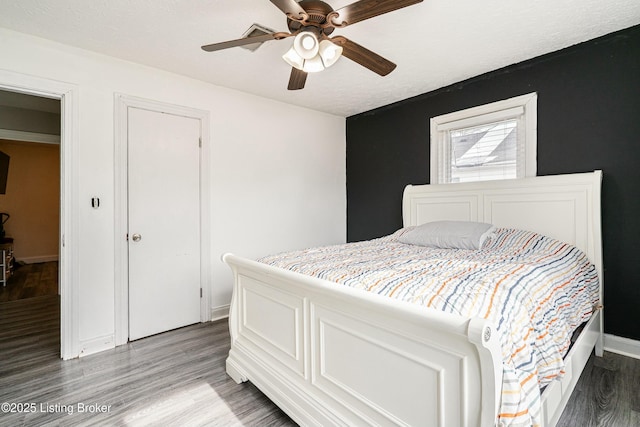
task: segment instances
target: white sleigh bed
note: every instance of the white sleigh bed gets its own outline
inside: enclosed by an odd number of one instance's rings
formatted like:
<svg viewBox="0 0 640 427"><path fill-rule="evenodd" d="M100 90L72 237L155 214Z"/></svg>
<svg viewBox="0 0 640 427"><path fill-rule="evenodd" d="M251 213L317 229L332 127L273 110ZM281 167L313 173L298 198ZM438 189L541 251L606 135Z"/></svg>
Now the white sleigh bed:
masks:
<svg viewBox="0 0 640 427"><path fill-rule="evenodd" d="M227 361L227 372L236 382L251 381L300 425L328 425L483 426L496 425L502 380L501 351L494 324L484 320L440 312L227 254L222 258L232 268L235 282L230 312L231 349ZM479 183L407 186L403 197L403 221L405 227L440 220L476 221L534 231L574 245L584 251L596 268L600 281L600 302L602 298L602 265L600 215L601 171L589 173ZM561 380L550 383L542 393L542 424L546 427L555 425L594 347L597 355L602 355L602 309L593 314L565 358L565 373Z"/></svg>

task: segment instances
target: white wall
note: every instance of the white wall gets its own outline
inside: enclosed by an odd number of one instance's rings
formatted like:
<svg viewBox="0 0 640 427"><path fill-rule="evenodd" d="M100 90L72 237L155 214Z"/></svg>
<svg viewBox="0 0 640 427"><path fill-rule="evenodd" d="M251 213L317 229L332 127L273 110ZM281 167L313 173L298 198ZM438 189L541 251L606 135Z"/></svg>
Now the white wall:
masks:
<svg viewBox="0 0 640 427"><path fill-rule="evenodd" d="M214 309L228 305L231 294L231 274L219 258L228 250L243 256L254 257L281 250L344 242L346 237L345 119L215 86L181 76L6 30L0 29L0 69L75 84L79 93L79 199L77 217L79 221L79 290L80 342L107 341L114 333L114 101L114 92L210 111L212 231L211 305ZM289 130L292 122L312 125L313 132L301 136ZM100 196L101 206L98 210L90 208L90 199Z"/></svg>
<svg viewBox="0 0 640 427"><path fill-rule="evenodd" d="M0 105L0 129L6 129L26 132L41 133L53 135L60 135L60 114L52 113L43 111L33 110L8 106ZM3 95L0 92L0 97Z"/></svg>

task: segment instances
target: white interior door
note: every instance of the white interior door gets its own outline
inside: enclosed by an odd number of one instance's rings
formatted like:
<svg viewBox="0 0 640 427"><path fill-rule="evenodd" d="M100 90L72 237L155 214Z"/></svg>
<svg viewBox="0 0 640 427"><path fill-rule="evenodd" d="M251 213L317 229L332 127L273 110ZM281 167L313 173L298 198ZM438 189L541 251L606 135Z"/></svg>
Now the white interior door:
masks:
<svg viewBox="0 0 640 427"><path fill-rule="evenodd" d="M198 119L135 108L128 108L128 205L129 339L133 340L198 322L200 318L200 160L199 156L200 123Z"/></svg>

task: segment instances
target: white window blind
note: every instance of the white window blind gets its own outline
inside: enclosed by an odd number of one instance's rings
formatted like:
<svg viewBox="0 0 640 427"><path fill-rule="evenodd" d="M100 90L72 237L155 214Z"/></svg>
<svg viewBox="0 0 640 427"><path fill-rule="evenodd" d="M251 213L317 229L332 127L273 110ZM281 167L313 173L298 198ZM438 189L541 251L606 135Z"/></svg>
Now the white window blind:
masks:
<svg viewBox="0 0 640 427"><path fill-rule="evenodd" d="M536 98L535 94L523 96L437 117L431 119L431 183L444 183L479 181L520 178L531 175L535 176L535 121L535 102Z"/></svg>

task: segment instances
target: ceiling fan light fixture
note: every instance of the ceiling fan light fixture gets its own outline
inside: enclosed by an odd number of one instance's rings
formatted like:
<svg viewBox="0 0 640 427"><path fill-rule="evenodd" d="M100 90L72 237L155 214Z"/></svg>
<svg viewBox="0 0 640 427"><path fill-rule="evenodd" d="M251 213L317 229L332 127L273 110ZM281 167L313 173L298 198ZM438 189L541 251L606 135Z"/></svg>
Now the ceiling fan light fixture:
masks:
<svg viewBox="0 0 640 427"><path fill-rule="evenodd" d="M293 45L283 56L283 60L293 67L308 73L319 72L333 65L341 56L343 48L327 40L318 41L317 36L311 32L302 32L295 37Z"/></svg>
<svg viewBox="0 0 640 427"><path fill-rule="evenodd" d="M319 42L317 36L313 33L309 31L304 31L295 36L293 44L293 47L300 57L306 59L310 59L314 57L318 54L319 48Z"/></svg>
<svg viewBox="0 0 640 427"><path fill-rule="evenodd" d="M324 70L325 68L324 62L320 55L317 55L311 58L307 59L302 58L296 51L293 47L282 56L283 60L293 67L300 70L308 73L311 72L318 72Z"/></svg>
<svg viewBox="0 0 640 427"><path fill-rule="evenodd" d="M302 70L304 65L304 59L296 51L292 46L286 53L282 56L283 60L293 67Z"/></svg>
<svg viewBox="0 0 640 427"><path fill-rule="evenodd" d="M304 60L304 64L302 70L308 73L311 73L323 71L325 68L322 59L318 54L312 58Z"/></svg>
<svg viewBox="0 0 640 427"><path fill-rule="evenodd" d="M343 48L335 44L328 40L322 40L319 45L319 54L326 69L336 63L342 54Z"/></svg>

